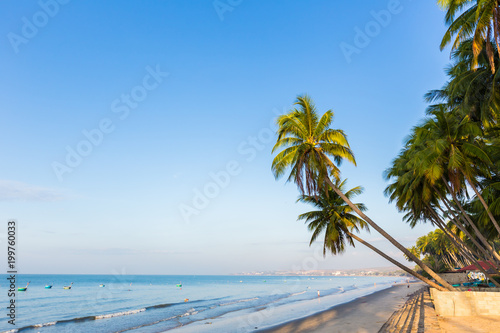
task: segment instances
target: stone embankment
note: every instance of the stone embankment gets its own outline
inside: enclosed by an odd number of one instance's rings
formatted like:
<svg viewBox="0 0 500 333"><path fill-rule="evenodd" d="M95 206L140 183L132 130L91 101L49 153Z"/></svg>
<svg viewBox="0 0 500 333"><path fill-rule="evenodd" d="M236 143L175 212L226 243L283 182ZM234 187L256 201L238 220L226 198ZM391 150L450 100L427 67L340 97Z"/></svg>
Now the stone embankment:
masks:
<svg viewBox="0 0 500 333"><path fill-rule="evenodd" d="M429 288L425 286L413 293L399 310L395 311L386 323L382 327L378 333L440 333L442 332L440 328L434 306L431 300L430 295Z"/></svg>

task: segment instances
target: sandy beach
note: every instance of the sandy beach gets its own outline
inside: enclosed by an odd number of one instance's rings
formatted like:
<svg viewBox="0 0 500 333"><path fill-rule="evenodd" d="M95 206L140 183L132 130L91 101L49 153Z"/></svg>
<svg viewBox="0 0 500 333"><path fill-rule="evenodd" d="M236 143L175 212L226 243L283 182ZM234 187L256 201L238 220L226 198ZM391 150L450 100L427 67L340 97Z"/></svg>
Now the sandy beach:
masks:
<svg viewBox="0 0 500 333"><path fill-rule="evenodd" d="M422 287L424 283L411 283L409 289L407 284L397 284L388 289L377 292L367 296L361 297L353 301L333 307L325 311L300 319L285 323L268 329L257 331L261 333L307 333L311 332L320 333L339 333L343 332L348 333L377 333L390 316L405 303L409 295Z"/></svg>

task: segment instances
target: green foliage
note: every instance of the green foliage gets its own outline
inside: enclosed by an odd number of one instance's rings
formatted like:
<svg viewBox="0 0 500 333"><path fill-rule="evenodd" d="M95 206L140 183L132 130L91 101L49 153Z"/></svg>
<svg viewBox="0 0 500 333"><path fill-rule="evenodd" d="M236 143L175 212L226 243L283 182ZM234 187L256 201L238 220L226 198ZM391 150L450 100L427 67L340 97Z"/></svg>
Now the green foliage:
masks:
<svg viewBox="0 0 500 333"><path fill-rule="evenodd" d="M446 10L445 20L448 26L448 29L445 34L441 43L441 50L447 45L452 43L452 50L456 49L466 40L472 40L473 57L471 63L474 69L478 61L478 55L484 50L486 50L488 60L490 61L494 74L494 52L493 47L499 39L499 24L498 19L500 10L497 0L438 0L438 4Z"/></svg>
<svg viewBox="0 0 500 333"><path fill-rule="evenodd" d="M464 232L468 238L463 241L465 246L479 253L479 259L485 260L490 256L498 256L491 245L499 239L500 229L498 222L500 215L500 128L498 121L500 116L500 75L497 69L500 60L495 37L484 35L485 40L479 42L476 32L484 31L486 14L491 10L500 13L496 5L492 9L490 1L479 1L443 0L438 2L447 10L446 19L449 29L443 40L445 46L455 36L452 55L452 64L447 70L449 80L441 89L430 91L425 97L430 104L427 111L428 116L420 125L413 128L402 150L384 174L389 183L384 192L401 212L405 213L404 219L413 228L418 222L431 223L446 229L450 222L455 228L454 237L463 237Z"/></svg>
<svg viewBox="0 0 500 333"><path fill-rule="evenodd" d="M289 168L291 169L288 180L296 183L302 194L315 195L325 188L324 178L329 177L338 178L340 174L338 167L344 159L356 165L354 156L351 150L345 134L342 130L329 128L333 121L333 111L328 110L320 118L313 102L308 95L297 97L295 104L297 108L292 109L289 113L279 116L277 120L278 130L278 138L272 152L279 151L272 163L272 170L276 178L282 177Z"/></svg>
<svg viewBox="0 0 500 333"><path fill-rule="evenodd" d="M323 233L323 256L328 251L335 255L343 253L345 250L346 243L354 247L354 240L346 233L364 229L368 230L368 224L353 213L353 209L346 204L341 197L329 188L324 190L317 196L300 195L298 201L309 204L319 209L299 215L298 220L302 220L308 224L308 228L312 233L310 245ZM345 192L346 197L350 199L362 193L362 187L356 187L346 191L345 186L346 180L342 181L336 180L336 186L340 191ZM362 203L355 204L362 212L367 209Z"/></svg>
<svg viewBox="0 0 500 333"><path fill-rule="evenodd" d="M454 269L458 267L462 267L471 263L459 253L460 252L445 234L443 231L438 229L418 238L415 245L410 249L417 257L424 256L423 261L436 271L441 272Z"/></svg>

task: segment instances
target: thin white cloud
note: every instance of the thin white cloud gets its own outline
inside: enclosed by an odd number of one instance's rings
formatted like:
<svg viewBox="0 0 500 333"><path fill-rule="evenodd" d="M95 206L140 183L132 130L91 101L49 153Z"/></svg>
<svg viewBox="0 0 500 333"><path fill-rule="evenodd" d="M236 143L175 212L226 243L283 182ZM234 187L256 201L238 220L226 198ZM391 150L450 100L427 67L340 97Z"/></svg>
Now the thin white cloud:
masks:
<svg viewBox="0 0 500 333"><path fill-rule="evenodd" d="M123 248L105 248L83 249L74 249L70 250L71 253L77 255L98 255L102 256L106 255L113 256L122 256L145 255L152 255L156 254L165 255L176 255L195 254L199 254L202 252L192 251L172 251L160 249L145 249Z"/></svg>
<svg viewBox="0 0 500 333"><path fill-rule="evenodd" d="M55 189L40 187L16 181L8 180L0 180L0 201L37 201L46 202L63 200L66 196L60 191Z"/></svg>

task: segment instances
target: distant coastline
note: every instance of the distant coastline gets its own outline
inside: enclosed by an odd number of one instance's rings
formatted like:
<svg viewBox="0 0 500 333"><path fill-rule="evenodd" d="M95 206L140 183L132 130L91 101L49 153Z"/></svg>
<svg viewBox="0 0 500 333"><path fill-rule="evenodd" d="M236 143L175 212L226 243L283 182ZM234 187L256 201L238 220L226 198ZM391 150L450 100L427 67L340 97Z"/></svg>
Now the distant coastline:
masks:
<svg viewBox="0 0 500 333"><path fill-rule="evenodd" d="M376 268L352 269L317 270L305 270L283 271L263 271L243 272L230 275L243 276L324 276L347 277L352 277L361 276L365 277L370 276L410 276L409 274L394 267L380 267Z"/></svg>

